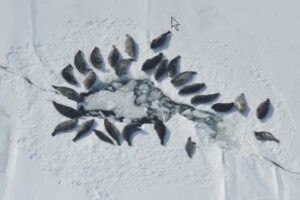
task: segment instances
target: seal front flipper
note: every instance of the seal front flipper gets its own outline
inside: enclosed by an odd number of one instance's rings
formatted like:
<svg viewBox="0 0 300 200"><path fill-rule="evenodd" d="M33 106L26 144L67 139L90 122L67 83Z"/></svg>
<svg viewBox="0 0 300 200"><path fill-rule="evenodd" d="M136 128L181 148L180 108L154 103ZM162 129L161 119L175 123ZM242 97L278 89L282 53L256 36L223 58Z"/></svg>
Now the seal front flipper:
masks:
<svg viewBox="0 0 300 200"><path fill-rule="evenodd" d="M75 142L79 139L81 138L88 133L91 129L94 123L94 119L93 119L91 120L90 120L83 122L80 126L78 131L76 135L73 139L72 141Z"/></svg>

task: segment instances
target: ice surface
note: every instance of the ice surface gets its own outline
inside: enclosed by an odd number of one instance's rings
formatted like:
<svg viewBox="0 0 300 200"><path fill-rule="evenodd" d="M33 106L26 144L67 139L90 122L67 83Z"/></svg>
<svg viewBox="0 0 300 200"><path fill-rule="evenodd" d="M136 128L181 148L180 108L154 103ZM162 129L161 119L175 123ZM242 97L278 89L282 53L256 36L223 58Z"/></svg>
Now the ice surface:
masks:
<svg viewBox="0 0 300 200"><path fill-rule="evenodd" d="M177 103L173 101L163 93L160 89L155 87L152 81L145 79L130 79L125 83L123 82L123 87L115 88L115 82L111 83L106 83L108 89L104 88L85 97L84 102L79 104L84 106L83 107L87 115L98 116L104 119L105 115L103 112L108 111L114 115L116 120L136 121L148 123L153 123L158 119L163 121L167 121L176 114L180 114L184 116L188 119L198 123L202 123L210 128L214 133L214 138L217 134L218 130L218 122L222 121L220 117L210 112L198 110L191 105Z"/></svg>

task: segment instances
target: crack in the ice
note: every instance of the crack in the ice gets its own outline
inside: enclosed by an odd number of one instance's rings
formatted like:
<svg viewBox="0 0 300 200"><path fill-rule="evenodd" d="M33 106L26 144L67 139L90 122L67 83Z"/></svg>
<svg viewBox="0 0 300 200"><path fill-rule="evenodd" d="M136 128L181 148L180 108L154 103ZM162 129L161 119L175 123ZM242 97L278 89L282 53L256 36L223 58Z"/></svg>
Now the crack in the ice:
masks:
<svg viewBox="0 0 300 200"><path fill-rule="evenodd" d="M28 84L33 86L37 88L41 91L45 92L49 92L57 94L58 93L53 90L46 89L41 87L33 82L27 77L19 73L17 73L8 69L8 68L4 66L0 66L0 68L1 70L6 72L15 76L20 77L26 81L27 84L28 82Z"/></svg>

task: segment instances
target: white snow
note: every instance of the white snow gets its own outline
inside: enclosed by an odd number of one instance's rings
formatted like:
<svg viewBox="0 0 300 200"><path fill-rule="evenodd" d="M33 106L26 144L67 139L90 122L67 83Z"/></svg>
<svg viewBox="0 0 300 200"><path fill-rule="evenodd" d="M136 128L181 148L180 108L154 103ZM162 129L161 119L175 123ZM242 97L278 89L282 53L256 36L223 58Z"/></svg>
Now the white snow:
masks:
<svg viewBox="0 0 300 200"><path fill-rule="evenodd" d="M30 79L36 86L30 85L19 76L0 71L0 187L0 200L60 200L64 199L89 200L187 199L250 200L299 200L300 176L289 174L261 158L265 156L294 171L300 171L299 152L300 110L298 86L300 82L299 57L300 48L299 37L299 2L294 0L281 1L257 0L247 2L234 0L225 1L197 0L188 1L170 0L159 1L117 0L108 1L90 0L18 1L2 0L0 8L1 17L0 22L1 33L0 42L0 65ZM51 85L62 85L70 87L61 77L60 70L69 63L73 64L74 55L80 48L88 59L95 45L99 47L104 58L108 55L112 45L116 45L125 58L124 48L125 34L130 34L137 42L139 46L138 61L133 63L129 73L135 78L150 78L167 95L173 100L184 103L189 103L189 97L179 97L169 78L157 83L152 76L144 74L140 69L144 60L156 54L149 47L150 40L170 28L170 19L173 15L181 24L178 32L174 31L169 46L162 51L168 59L181 55L181 71L190 70L199 72L193 82L206 82L207 88L204 93L220 92L222 95L218 101L223 102L233 101L241 92L245 93L250 109L248 116L243 116L237 112L221 115L224 119L221 133L213 140L205 128L177 114L167 122L169 137L166 147L162 147L152 125L143 125L144 131L133 138L133 147L128 147L125 142L119 148L103 143L93 134L75 143L71 142L75 133L71 132L51 138L51 133L56 124L66 119L53 109L52 100L74 107L77 104L53 93ZM271 99L273 109L270 116L261 123L255 116L255 107L266 98ZM132 99L124 90L121 96L116 97L104 92L95 94L108 97L101 105L114 107ZM268 130L281 140L280 144L257 141L252 134L256 130ZM199 144L196 153L192 160L187 157L184 146L189 135ZM107 82L118 79L106 62L105 70L96 72L101 80ZM131 103L124 107L134 115L141 114L144 110L134 110ZM103 130L103 120L96 119L98 129ZM204 105L196 108L210 110L210 106ZM71 87L79 92L84 91L83 87ZM85 77L76 72L76 76L82 81ZM115 123L121 129L125 123Z"/></svg>

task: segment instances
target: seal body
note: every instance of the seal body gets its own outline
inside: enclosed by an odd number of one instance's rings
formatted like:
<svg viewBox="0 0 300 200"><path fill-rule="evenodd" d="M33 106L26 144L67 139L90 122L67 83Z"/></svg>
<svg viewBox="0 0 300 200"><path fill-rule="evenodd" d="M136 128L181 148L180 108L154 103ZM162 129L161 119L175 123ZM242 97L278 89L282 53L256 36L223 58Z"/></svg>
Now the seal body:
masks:
<svg viewBox="0 0 300 200"><path fill-rule="evenodd" d="M75 66L80 73L85 74L87 73L89 68L84 56L83 52L79 50L76 54L74 60L74 62Z"/></svg>
<svg viewBox="0 0 300 200"><path fill-rule="evenodd" d="M109 54L108 57L108 61L110 65L110 66L114 68L118 64L119 60L121 57L121 55L119 51L114 44L112 47L113 48Z"/></svg>
<svg viewBox="0 0 300 200"><path fill-rule="evenodd" d="M154 129L155 129L160 139L160 141L161 145L165 145L165 138L166 132L166 128L163 122L159 120L157 120L154 125Z"/></svg>
<svg viewBox="0 0 300 200"><path fill-rule="evenodd" d="M94 119L93 119L91 120L90 120L83 122L80 126L78 131L76 135L73 139L73 142L75 142L79 139L81 138L88 133L91 129L94 123Z"/></svg>
<svg viewBox="0 0 300 200"><path fill-rule="evenodd" d="M163 60L157 65L154 76L156 80L158 80L163 77L165 73L166 73L168 60L166 59L164 60Z"/></svg>
<svg viewBox="0 0 300 200"><path fill-rule="evenodd" d="M196 143L192 141L191 137L189 137L185 146L185 150L186 150L187 154L191 159L195 153L196 149Z"/></svg>
<svg viewBox="0 0 300 200"><path fill-rule="evenodd" d="M212 93L214 94L201 95L197 95L193 97L192 96L191 103L191 104L195 105L208 103L217 99L220 95L220 93Z"/></svg>
<svg viewBox="0 0 300 200"><path fill-rule="evenodd" d="M162 59L163 57L163 53L159 53L159 54L151 58L146 60L143 64L142 67L142 71L144 71L153 70Z"/></svg>
<svg viewBox="0 0 300 200"><path fill-rule="evenodd" d="M172 84L177 87L180 86L184 85L185 84L191 80L193 76L197 74L197 72L191 71L186 71L184 72L183 72L179 74L176 75L171 81Z"/></svg>
<svg viewBox="0 0 300 200"><path fill-rule="evenodd" d="M82 97L74 90L70 88L66 87L58 86L53 86L55 85L51 86L55 89L61 94L71 100L78 102L82 101Z"/></svg>
<svg viewBox="0 0 300 200"><path fill-rule="evenodd" d="M99 139L103 141L111 144L114 145L114 144L113 140L108 137L105 133L99 130L93 129L95 130L93 130L95 134Z"/></svg>
<svg viewBox="0 0 300 200"><path fill-rule="evenodd" d="M256 139L263 141L274 141L278 143L280 142L278 139L273 136L270 132L265 131L261 131L259 132L254 132Z"/></svg>
<svg viewBox="0 0 300 200"><path fill-rule="evenodd" d="M58 124L55 128L51 135L54 136L58 133L63 132L74 129L77 125L78 121L78 119L74 119L70 120L67 120Z"/></svg>
<svg viewBox="0 0 300 200"><path fill-rule="evenodd" d="M207 86L203 83L194 83L196 84L192 84L185 86L179 90L178 94L183 95L192 94L198 92Z"/></svg>
<svg viewBox="0 0 300 200"><path fill-rule="evenodd" d="M84 85L87 90L88 88L88 90L92 88L92 87L96 81L97 76L95 72L93 70L89 70L89 72L88 72L86 77L84 81L83 82Z"/></svg>
<svg viewBox="0 0 300 200"><path fill-rule="evenodd" d="M246 112L247 106L247 104L245 96L242 92L236 99L235 102L235 106L238 111L242 114Z"/></svg>
<svg viewBox="0 0 300 200"><path fill-rule="evenodd" d="M177 56L170 61L167 68L168 75L169 77L173 77L178 74L179 63L181 56L177 55L179 56Z"/></svg>
<svg viewBox="0 0 300 200"><path fill-rule="evenodd" d="M128 69L130 65L134 60L135 59L130 58L128 59L122 59L117 65L115 69L116 75L120 77L124 75L126 75Z"/></svg>
<svg viewBox="0 0 300 200"><path fill-rule="evenodd" d="M234 103L232 102L230 103L219 103L213 104L211 108L215 111L218 112L227 112L229 111L234 107Z"/></svg>
<svg viewBox="0 0 300 200"><path fill-rule="evenodd" d="M62 76L65 80L66 81L70 84L73 85L77 85L78 83L75 77L73 70L73 66L70 64L68 65L62 70L61 74Z"/></svg>
<svg viewBox="0 0 300 200"><path fill-rule="evenodd" d="M125 52L131 57L135 59L136 58L136 54L137 50L136 44L133 38L128 34L124 35L126 36L125 45Z"/></svg>
<svg viewBox="0 0 300 200"><path fill-rule="evenodd" d="M93 66L98 69L102 68L104 62L99 48L97 47L95 47L92 52L90 56L90 60Z"/></svg>
<svg viewBox="0 0 300 200"><path fill-rule="evenodd" d="M270 104L270 100L269 98L267 99L258 106L256 113L257 118L261 120L265 118L269 110Z"/></svg>
<svg viewBox="0 0 300 200"><path fill-rule="evenodd" d="M75 118L81 117L82 115L82 113L80 111L76 110L73 108L57 103L54 101L53 100L53 104L55 108L59 113L68 118L74 119Z"/></svg>
<svg viewBox="0 0 300 200"><path fill-rule="evenodd" d="M105 119L104 121L104 125L106 130L111 137L116 141L119 146L121 145L121 134L117 127L112 123L109 120Z"/></svg>
<svg viewBox="0 0 300 200"><path fill-rule="evenodd" d="M171 33L171 31L167 31L167 32L162 34L156 38L152 40L152 41L150 45L151 49L154 49L160 47L164 45L168 37Z"/></svg>
<svg viewBox="0 0 300 200"><path fill-rule="evenodd" d="M132 139L134 132L141 130L141 128L140 130L141 124L136 122L132 122L132 123L126 125L123 129L122 134L124 138L130 147L131 145L132 147Z"/></svg>

